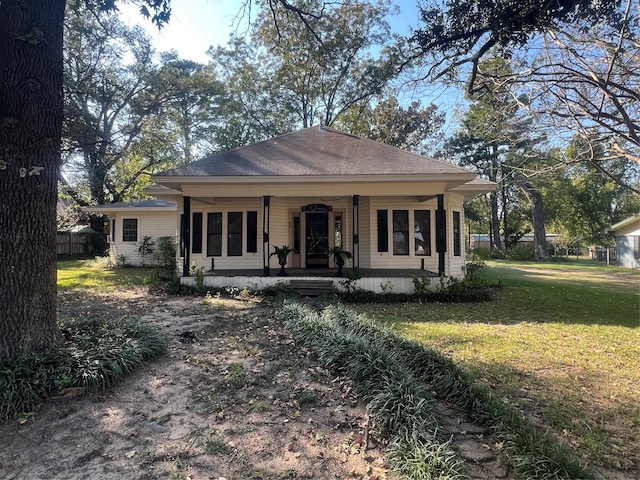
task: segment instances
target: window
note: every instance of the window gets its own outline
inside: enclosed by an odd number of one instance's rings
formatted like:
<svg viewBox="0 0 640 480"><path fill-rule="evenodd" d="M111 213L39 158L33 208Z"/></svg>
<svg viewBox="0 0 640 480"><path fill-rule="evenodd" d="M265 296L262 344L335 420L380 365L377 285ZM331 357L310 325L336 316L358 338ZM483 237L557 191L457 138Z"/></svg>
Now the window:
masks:
<svg viewBox="0 0 640 480"><path fill-rule="evenodd" d="M409 231L408 210L393 210L393 255L409 255Z"/></svg>
<svg viewBox="0 0 640 480"><path fill-rule="evenodd" d="M192 216L192 253L202 253L202 230L203 214L200 212L195 212Z"/></svg>
<svg viewBox="0 0 640 480"><path fill-rule="evenodd" d="M243 229L242 222L243 212L228 212L227 233L227 256L241 256L243 251L242 238Z"/></svg>
<svg viewBox="0 0 640 480"><path fill-rule="evenodd" d="M454 256L461 256L461 213L457 211L453 211L453 242Z"/></svg>
<svg viewBox="0 0 640 480"><path fill-rule="evenodd" d="M111 240L113 242L117 241L116 240L116 220L112 220Z"/></svg>
<svg viewBox="0 0 640 480"><path fill-rule="evenodd" d="M634 236L634 258L636 259L640 259L640 236Z"/></svg>
<svg viewBox="0 0 640 480"><path fill-rule="evenodd" d="M137 219L123 219L123 237L122 235L123 242L137 242L137 230L138 224Z"/></svg>
<svg viewBox="0 0 640 480"><path fill-rule="evenodd" d="M335 215L334 218L334 246L337 247L343 247L342 242L342 215Z"/></svg>
<svg viewBox="0 0 640 480"><path fill-rule="evenodd" d="M431 256L431 240L430 217L430 210L414 210L414 237L415 245L414 250L416 256Z"/></svg>
<svg viewBox="0 0 640 480"><path fill-rule="evenodd" d="M295 254L300 254L301 234L301 218L299 214L295 214L293 217L293 250Z"/></svg>
<svg viewBox="0 0 640 480"><path fill-rule="evenodd" d="M222 213L216 212L207 214L207 256L222 256Z"/></svg>
<svg viewBox="0 0 640 480"><path fill-rule="evenodd" d="M377 210L377 218L378 240L377 239L378 247L377 252L388 252L388 214L387 210Z"/></svg>
<svg viewBox="0 0 640 480"><path fill-rule="evenodd" d="M257 231L258 227L257 220L257 211L247 211L247 252L252 253L257 252Z"/></svg>

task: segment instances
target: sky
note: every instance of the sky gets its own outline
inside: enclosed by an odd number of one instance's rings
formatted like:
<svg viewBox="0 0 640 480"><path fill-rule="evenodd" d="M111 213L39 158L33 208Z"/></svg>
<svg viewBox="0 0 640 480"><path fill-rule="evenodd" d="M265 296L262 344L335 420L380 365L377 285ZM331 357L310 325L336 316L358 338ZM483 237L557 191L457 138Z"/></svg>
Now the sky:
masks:
<svg viewBox="0 0 640 480"><path fill-rule="evenodd" d="M141 16L134 5L122 3L118 5L123 20L131 25L138 24L144 27L153 40L155 46L158 51L176 50L180 57L205 64L210 61L206 53L210 46L225 45L238 23L238 15L242 15L242 7L246 0L171 0L172 12L170 22L159 31L150 21ZM446 114L446 122L443 128L446 134L450 136L457 127L457 119L465 103L462 92L452 88L434 87L423 84L417 91L409 87L403 90L402 100L407 102L419 100L424 107L433 102ZM393 31L402 35L411 34L412 28L419 26L417 0L395 0L399 7L398 13L387 18Z"/></svg>
<svg viewBox="0 0 640 480"><path fill-rule="evenodd" d="M210 46L225 45L241 12L244 0L171 0L172 12L170 22L159 31L151 22L140 15L136 6L129 4L119 5L122 18L131 25L140 24L153 38L155 47L160 51L176 50L181 57L203 63L208 63L206 52ZM411 26L418 26L416 0L397 0L402 4L399 14L388 18L393 30L402 34L408 34Z"/></svg>

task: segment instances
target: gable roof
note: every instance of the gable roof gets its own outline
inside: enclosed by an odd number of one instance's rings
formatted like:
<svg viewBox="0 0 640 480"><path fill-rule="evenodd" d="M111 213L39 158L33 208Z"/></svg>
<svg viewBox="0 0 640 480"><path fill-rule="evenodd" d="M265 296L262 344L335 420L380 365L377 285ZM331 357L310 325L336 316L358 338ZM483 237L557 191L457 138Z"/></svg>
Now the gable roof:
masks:
<svg viewBox="0 0 640 480"><path fill-rule="evenodd" d="M198 161L155 175L153 179L158 182L171 181L170 177L239 177L280 176L286 177L327 176L432 175L443 175L468 176L468 180L475 178L475 173L457 166L420 155L378 142L322 126L315 126L230 151L209 156Z"/></svg>

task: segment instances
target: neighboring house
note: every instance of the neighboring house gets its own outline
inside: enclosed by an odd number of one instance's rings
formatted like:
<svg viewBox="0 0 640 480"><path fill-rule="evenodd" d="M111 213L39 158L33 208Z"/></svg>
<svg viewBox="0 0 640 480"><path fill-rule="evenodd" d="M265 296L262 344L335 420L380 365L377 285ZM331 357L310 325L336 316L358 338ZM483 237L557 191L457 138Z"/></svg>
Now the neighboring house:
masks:
<svg viewBox="0 0 640 480"><path fill-rule="evenodd" d="M478 178L472 171L326 127L312 127L231 151L210 156L196 162L152 176L157 185L146 190L148 194L177 203L176 221L180 226L179 269L185 283L190 283L190 268L193 264L205 270L205 284L215 286L244 286L252 284L259 288L279 281L277 258L270 255L276 246L290 246L293 251L289 256L287 267L291 273L306 277L327 275L335 267L334 258L326 253L329 247L339 246L353 254L346 268L357 267L365 277L378 277L358 285L379 292L380 283L402 271L409 281L393 284L395 292L412 290L411 272L458 277L463 276L465 265L464 200L495 189L495 184ZM123 221L127 210L116 213ZM147 234L140 224L137 231Z"/></svg>
<svg viewBox="0 0 640 480"><path fill-rule="evenodd" d="M132 202L125 202L87 207L83 207L82 211L98 213L109 217L109 255L113 264L142 265L142 259L137 250L145 236L151 237L154 242L161 237L169 236L175 239L177 232L176 214L177 208L175 203L168 201L155 199Z"/></svg>
<svg viewBox="0 0 640 480"><path fill-rule="evenodd" d="M631 268L640 268L640 214L636 214L611 226L607 231L615 238L616 255L617 257L616 264L620 266Z"/></svg>

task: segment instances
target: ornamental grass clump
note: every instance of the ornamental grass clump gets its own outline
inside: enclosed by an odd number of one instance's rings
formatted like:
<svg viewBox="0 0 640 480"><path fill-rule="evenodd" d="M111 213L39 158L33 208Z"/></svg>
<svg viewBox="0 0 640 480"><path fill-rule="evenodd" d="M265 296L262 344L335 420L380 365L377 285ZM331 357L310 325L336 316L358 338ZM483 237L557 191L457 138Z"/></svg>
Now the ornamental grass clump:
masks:
<svg viewBox="0 0 640 480"><path fill-rule="evenodd" d="M62 345L38 354L24 355L19 358L0 362L0 419L16 418L34 410L47 397L69 388L78 388L82 391L93 392L113 385L142 365L144 361L159 356L166 350L167 344L165 337L154 327L136 320L122 320L111 322L98 322L91 320L67 320L60 323L60 328L65 340Z"/></svg>
<svg viewBox="0 0 640 480"><path fill-rule="evenodd" d="M453 479L462 478L462 462L456 457L449 444L438 436L438 424L433 414L428 391L415 379L413 375L382 347L370 342L367 337L345 328L348 324L349 311L338 305L333 305L319 311L315 311L294 301L282 301L276 312L297 339L315 353L319 360L335 372L350 377L353 381L355 390L367 404L372 431L383 439L387 439L394 469L404 474L407 479ZM417 458L421 459L414 469L410 463ZM431 452L428 456L423 452Z"/></svg>
<svg viewBox="0 0 640 480"><path fill-rule="evenodd" d="M394 469L407 478L436 479L463 478L461 464L447 443L438 438L438 425L431 408L431 395L454 405L472 421L488 426L503 446L502 451L520 479L593 479L592 473L584 469L570 451L536 427L512 406L506 404L485 385L477 382L450 359L418 343L398 337L390 330L338 303L331 303L325 297L315 311L297 302L283 302L276 311L297 339L315 353L319 360L338 373L349 376L354 381L354 388L366 402L376 433L387 439L389 459Z"/></svg>

